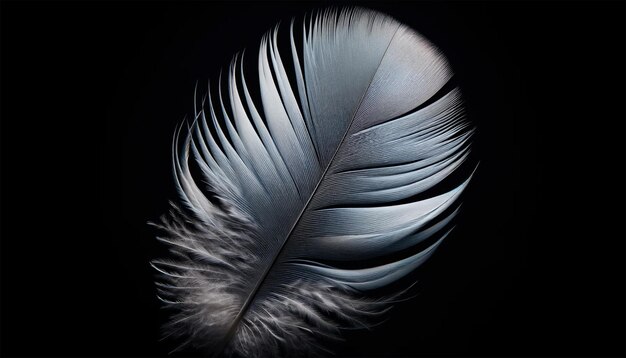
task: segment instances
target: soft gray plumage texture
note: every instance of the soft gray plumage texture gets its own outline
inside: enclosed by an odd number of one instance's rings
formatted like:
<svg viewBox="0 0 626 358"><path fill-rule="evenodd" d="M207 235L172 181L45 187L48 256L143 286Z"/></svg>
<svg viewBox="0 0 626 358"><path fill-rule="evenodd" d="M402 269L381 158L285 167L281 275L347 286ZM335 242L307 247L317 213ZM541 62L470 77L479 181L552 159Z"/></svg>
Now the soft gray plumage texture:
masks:
<svg viewBox="0 0 626 358"><path fill-rule="evenodd" d="M212 353L242 355L247 357L321 353L320 338L338 338L340 328L367 327L388 309L395 296L378 297L371 292L401 279L428 259L451 229L450 223L458 210L458 199L469 180L469 175L453 189L434 195L412 199L439 184L467 160L472 130L463 118L462 100L458 88L431 99L453 76L443 55L419 34L383 14L361 9L327 10L304 22L301 49L294 38L293 22L289 30L291 48L277 48L278 27L262 39L258 56L259 100L255 101L246 82L240 58L235 58L226 75L227 85L206 97L193 122L176 132L173 148L175 179L181 202L158 226L166 233L159 239L171 246L172 258L152 262L160 273L158 285L161 300L177 310L169 323L169 332ZM287 71L281 58L292 56L294 71Z"/></svg>

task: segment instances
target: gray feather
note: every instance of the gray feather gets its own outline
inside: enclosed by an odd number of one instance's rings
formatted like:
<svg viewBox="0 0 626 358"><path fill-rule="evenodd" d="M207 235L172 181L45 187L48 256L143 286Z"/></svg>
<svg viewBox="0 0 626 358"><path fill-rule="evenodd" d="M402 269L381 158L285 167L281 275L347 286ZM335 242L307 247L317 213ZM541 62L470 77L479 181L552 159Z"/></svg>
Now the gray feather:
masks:
<svg viewBox="0 0 626 358"><path fill-rule="evenodd" d="M259 102L252 99L242 68L243 57L236 57L225 75L226 85L206 97L191 124L176 131L173 147L173 170L182 208L174 204L172 212L157 225L166 234L159 239L169 245L172 258L152 262L159 275L159 299L176 310L169 323L169 333L215 354L232 353L244 356L271 356L323 352L320 340L339 337L341 328L368 327L389 308L398 295L377 298L371 291L385 287L407 275L429 258L452 229L450 224L458 211L459 198L470 179L470 174L453 189L416 200L412 199L441 183L467 161L473 129L465 122L461 94L457 88L432 100L453 75L443 55L417 32L382 14L362 9L327 10L303 24L302 49L298 49L292 22L289 32L291 49L277 48L278 27L262 38L258 56ZM288 72L280 56L292 56L294 69ZM192 173L191 164L200 170Z"/></svg>

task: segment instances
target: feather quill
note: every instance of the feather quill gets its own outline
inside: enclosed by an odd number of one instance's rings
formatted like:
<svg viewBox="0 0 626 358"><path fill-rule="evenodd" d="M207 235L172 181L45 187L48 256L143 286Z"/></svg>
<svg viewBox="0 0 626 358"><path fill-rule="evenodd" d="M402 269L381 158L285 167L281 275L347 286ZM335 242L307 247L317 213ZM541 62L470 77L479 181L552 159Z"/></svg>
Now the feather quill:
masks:
<svg viewBox="0 0 626 358"><path fill-rule="evenodd" d="M459 197L471 178L469 174L452 189L423 197L467 161L473 129L466 121L459 88L446 89L453 74L443 55L418 33L384 14L358 8L323 11L303 24L301 44L297 45L293 21L289 30L290 49L278 52L278 27L262 38L258 55L259 101L253 100L243 72L242 57L236 57L226 74L226 85L205 97L192 122L177 129L173 141L173 170L180 201L157 225L165 234L158 238L169 246L171 257L151 263L159 273L157 285L160 300L176 310L168 324L168 333L211 353L251 357L323 353L322 339L339 337L341 328L368 327L389 308L396 295L377 297L373 292L397 281L427 260L451 230L451 222L458 211ZM291 55L295 69L289 73L280 57Z"/></svg>

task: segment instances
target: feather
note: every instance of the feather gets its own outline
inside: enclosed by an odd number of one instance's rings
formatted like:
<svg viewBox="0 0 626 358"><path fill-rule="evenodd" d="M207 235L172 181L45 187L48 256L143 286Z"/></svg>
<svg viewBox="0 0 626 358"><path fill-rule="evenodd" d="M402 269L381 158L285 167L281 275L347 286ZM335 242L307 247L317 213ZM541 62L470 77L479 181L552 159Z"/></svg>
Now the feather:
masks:
<svg viewBox="0 0 626 358"><path fill-rule="evenodd" d="M459 208L459 198L472 175L464 175L451 189L432 191L468 160L473 129L466 121L459 89L448 85L453 74L443 55L418 33L384 14L357 8L320 12L303 23L301 43L296 40L295 21L289 26L289 49L278 49L278 26L262 38L258 58L258 87L252 92L243 73L243 56L236 56L217 89L204 98L193 120L175 130L173 145L173 170L180 202L157 225L165 234L158 239L168 245L172 257L152 262L158 273L159 299L175 310L168 325L168 334L211 353L251 357L324 353L323 339L338 339L342 328L368 327L380 319L400 293L381 295L376 293L410 273L431 256L451 230L451 223ZM294 71L288 71L282 57L291 55Z"/></svg>

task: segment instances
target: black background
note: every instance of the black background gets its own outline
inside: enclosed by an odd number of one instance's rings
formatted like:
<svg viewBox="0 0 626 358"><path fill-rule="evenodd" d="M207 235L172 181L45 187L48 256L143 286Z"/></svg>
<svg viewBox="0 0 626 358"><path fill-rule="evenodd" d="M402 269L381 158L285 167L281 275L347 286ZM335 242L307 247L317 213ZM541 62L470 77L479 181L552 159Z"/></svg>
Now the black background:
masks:
<svg viewBox="0 0 626 358"><path fill-rule="evenodd" d="M359 3L385 12L416 29L441 48L448 57L467 100L468 113L479 129L474 148L482 162L466 196L457 228L428 263L421 268L417 298L397 306L386 323L370 332L349 333L337 354L348 356L537 356L624 355L624 217L624 46L624 3L581 2L515 3ZM175 198L170 168L170 143L175 125L192 112L194 85L216 77L237 50L254 48L262 33L279 21L325 6L321 3L78 3L2 2L2 297L1 354L11 356L164 356L174 345L158 341L159 325L165 317L157 302L148 261L163 251L154 241L155 231L145 224L166 212L168 200Z"/></svg>

